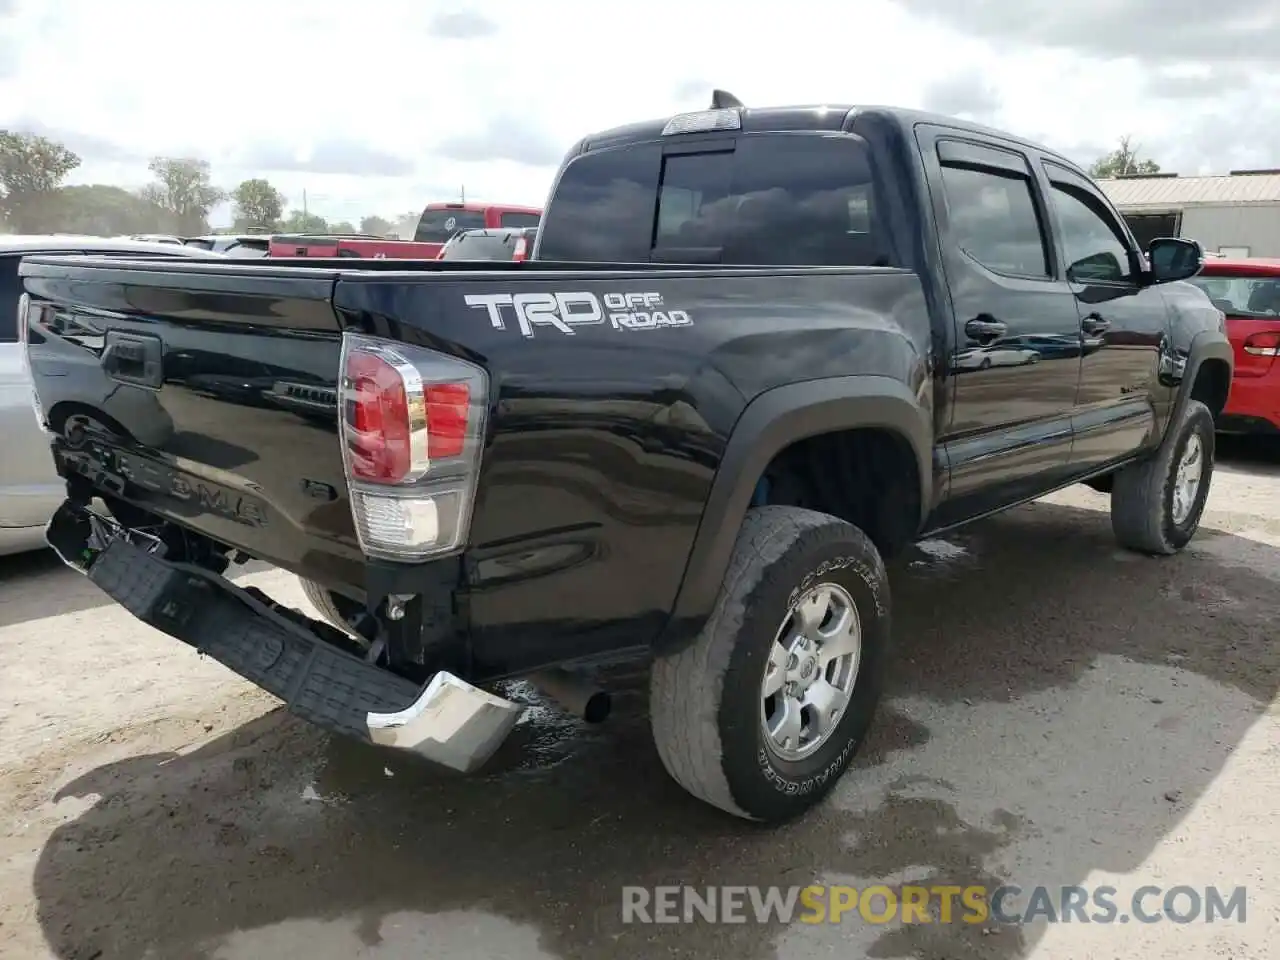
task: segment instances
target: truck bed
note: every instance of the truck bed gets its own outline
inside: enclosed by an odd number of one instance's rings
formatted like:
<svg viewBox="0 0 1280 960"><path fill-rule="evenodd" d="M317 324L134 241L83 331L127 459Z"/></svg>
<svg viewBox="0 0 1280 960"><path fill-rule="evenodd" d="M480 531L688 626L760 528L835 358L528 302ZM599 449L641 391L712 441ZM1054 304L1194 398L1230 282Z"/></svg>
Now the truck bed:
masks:
<svg viewBox="0 0 1280 960"><path fill-rule="evenodd" d="M930 335L920 282L913 272L884 268L773 268L664 265L402 261L311 260L304 266L263 259L216 263L167 263L63 257L26 259L20 271L33 304L28 324L33 375L61 469L161 519L358 598L370 572L354 527L338 429L337 393L344 331L381 337L457 357L488 371L488 424L456 608L466 620L478 675L503 675L545 662L648 642L669 618L727 437L748 399L777 384L864 372L909 381L923 370ZM129 361L123 377L104 374L103 356L114 343L155 362ZM889 314L917 323L919 342L895 353L883 344L904 340ZM591 302L610 305L593 324L572 312ZM524 314L513 310L511 298L528 298ZM570 305L567 323L555 313L557 302ZM519 646L501 640L520 629ZM86 420L91 430L67 430Z"/></svg>

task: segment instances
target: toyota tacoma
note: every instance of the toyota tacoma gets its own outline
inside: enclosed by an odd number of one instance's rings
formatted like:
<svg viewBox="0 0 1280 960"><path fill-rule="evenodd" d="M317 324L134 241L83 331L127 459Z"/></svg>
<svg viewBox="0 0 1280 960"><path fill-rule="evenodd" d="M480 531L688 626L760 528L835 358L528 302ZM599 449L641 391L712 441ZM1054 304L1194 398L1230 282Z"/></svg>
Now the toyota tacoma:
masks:
<svg viewBox="0 0 1280 960"><path fill-rule="evenodd" d="M1226 403L1234 363L1221 312L1190 282L1203 258L1194 240L1161 237L1142 250L1106 195L1068 158L1016 136L945 117L883 107L750 108L719 93L710 109L599 132L572 147L555 178L531 257L523 262L150 262L71 257L25 259L21 326L42 420L68 494L46 534L60 556L141 620L219 661L323 728L406 750L464 772L486 762L524 709L510 681L530 677L597 718L602 703L583 679L605 662L647 661L652 735L665 770L689 792L732 815L777 824L818 803L847 769L872 720L891 647L891 594L884 561L916 541L1079 482L1109 493L1114 534L1123 547L1156 556L1177 553L1196 533L1213 475L1214 419ZM76 351L92 351L115 391L153 396L175 427L161 445L72 390ZM231 582L227 571L251 557L295 573L317 604L319 618Z"/></svg>

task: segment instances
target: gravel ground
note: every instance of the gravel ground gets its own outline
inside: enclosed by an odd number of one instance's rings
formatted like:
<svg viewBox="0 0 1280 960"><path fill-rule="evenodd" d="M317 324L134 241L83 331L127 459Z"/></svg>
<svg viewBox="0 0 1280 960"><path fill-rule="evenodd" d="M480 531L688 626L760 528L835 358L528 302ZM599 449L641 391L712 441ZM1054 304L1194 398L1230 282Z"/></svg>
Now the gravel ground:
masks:
<svg viewBox="0 0 1280 960"><path fill-rule="evenodd" d="M1280 819L1273 800L1280 789L1280 656L1272 644L1280 583L1280 454L1238 449L1220 464L1204 529L1185 554L1165 561L1136 557L1114 548L1103 496L1077 487L916 549L892 570L898 659L872 739L828 803L801 822L770 833L724 817L688 798L666 776L650 743L636 677L622 684L613 720L589 731L550 710L536 710L482 776L453 778L381 750L333 739L285 715L274 700L113 607L90 584L43 555L0 561L0 957L81 960L133 958L472 958L476 960L819 957L1056 958L1274 957L1280 929ZM1247 922L993 926L954 924L873 925L848 916L841 925L623 924L620 913L623 885L800 884L1113 885L1121 903L1142 885L1248 886ZM278 571L258 568L239 578L305 606L293 580Z"/></svg>

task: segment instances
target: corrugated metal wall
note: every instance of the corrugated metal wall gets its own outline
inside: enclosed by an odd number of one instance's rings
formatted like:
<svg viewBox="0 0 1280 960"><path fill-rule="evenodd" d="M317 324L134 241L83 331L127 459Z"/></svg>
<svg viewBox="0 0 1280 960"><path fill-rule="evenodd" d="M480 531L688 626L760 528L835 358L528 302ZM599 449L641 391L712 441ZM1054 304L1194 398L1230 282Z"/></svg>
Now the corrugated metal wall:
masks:
<svg viewBox="0 0 1280 960"><path fill-rule="evenodd" d="M1247 205L1221 206L1191 206L1184 209L1182 217L1181 236L1199 241L1206 251L1216 251L1221 247L1248 247L1250 256L1280 258L1280 203L1256 203Z"/></svg>

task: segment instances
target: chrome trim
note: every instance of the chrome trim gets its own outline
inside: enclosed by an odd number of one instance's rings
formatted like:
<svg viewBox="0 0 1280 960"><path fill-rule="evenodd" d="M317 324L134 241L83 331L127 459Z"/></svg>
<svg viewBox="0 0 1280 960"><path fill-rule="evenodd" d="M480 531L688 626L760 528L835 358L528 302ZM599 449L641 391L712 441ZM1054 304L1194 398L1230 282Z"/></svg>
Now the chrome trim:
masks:
<svg viewBox="0 0 1280 960"><path fill-rule="evenodd" d="M418 699L410 707L395 713L368 713L366 719L370 738L374 743L409 751L454 770L465 773L475 770L491 757L505 740L524 710L523 706L482 690L445 671L441 671L425 686Z"/></svg>

